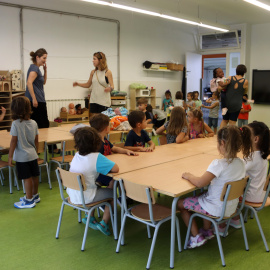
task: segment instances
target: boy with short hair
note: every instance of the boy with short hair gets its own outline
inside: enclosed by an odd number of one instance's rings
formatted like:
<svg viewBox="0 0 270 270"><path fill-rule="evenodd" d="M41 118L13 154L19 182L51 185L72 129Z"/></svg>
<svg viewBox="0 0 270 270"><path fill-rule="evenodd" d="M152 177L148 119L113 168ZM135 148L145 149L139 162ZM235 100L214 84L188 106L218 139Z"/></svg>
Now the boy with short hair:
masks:
<svg viewBox="0 0 270 270"><path fill-rule="evenodd" d="M132 128L132 130L128 133L125 144L124 148L134 151L147 152L151 152L155 149L155 145L151 139L149 137L144 129L145 129L147 125L146 118L145 114L141 111L132 111L128 116L128 121ZM150 146L149 147L145 147L145 143L146 143Z"/></svg>
<svg viewBox="0 0 270 270"><path fill-rule="evenodd" d="M147 124L151 123L152 119L151 120L151 115L149 113L146 109L148 104L148 100L145 98L139 98L137 102L139 111L141 111L145 113L146 118L146 122Z"/></svg>
<svg viewBox="0 0 270 270"><path fill-rule="evenodd" d="M90 118L89 122L91 127L93 127L98 133L102 141L101 148L100 146L99 152L105 156L112 154L112 152L115 153L131 155L138 155L138 154L130 150L115 146L109 142L106 137L109 134L110 130L110 118L107 116L101 113L102 114L96 114L92 117ZM96 184L100 186L108 186L109 188L113 188L113 178L110 177L105 175L100 174L96 181Z"/></svg>

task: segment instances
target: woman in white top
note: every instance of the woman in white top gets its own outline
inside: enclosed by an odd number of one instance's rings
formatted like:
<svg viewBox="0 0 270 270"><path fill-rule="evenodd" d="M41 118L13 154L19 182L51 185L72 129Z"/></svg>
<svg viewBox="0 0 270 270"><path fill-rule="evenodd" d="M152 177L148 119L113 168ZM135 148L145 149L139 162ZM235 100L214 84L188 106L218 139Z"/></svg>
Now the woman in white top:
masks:
<svg viewBox="0 0 270 270"><path fill-rule="evenodd" d="M104 53L100 52L96 52L93 56L93 64L95 69L91 71L89 79L86 83L82 83L74 82L72 87L79 86L85 88L92 86L90 97L90 113L100 113L106 109L111 106L111 100L110 93L114 88L112 72L108 69L106 57Z"/></svg>
<svg viewBox="0 0 270 270"><path fill-rule="evenodd" d="M245 164L243 160L237 157L237 153L242 150L245 159L249 157L252 148L251 135L251 130L247 127L243 127L241 132L236 126L228 126L219 130L217 136L217 146L218 150L223 157L222 159L217 159L212 161L207 170L202 176L198 177L195 176L190 173L184 173L181 177L191 182L195 186L200 188L209 185L208 191L200 196L187 198L179 200L178 205L184 223L188 226L191 214L190 209L204 214L218 217L221 215L223 203L220 199L224 184L230 181L238 181L245 177L246 172L245 168ZM214 235L211 226L211 222L205 219L203 221L203 227L199 231L194 219L191 228L191 235L188 248L194 248L203 245L207 239L211 239ZM230 216L235 212L239 199L235 199L227 202L225 216Z"/></svg>

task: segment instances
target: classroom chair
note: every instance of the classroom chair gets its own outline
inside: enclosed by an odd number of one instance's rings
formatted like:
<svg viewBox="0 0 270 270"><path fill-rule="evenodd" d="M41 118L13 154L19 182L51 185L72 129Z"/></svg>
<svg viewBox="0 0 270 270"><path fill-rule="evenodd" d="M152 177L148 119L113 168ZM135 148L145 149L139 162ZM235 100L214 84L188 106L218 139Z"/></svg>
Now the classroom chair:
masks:
<svg viewBox="0 0 270 270"><path fill-rule="evenodd" d="M171 209L167 207L160 205L156 204L155 198L153 193L153 189L151 186L147 186L134 183L124 180L119 179L122 195L122 205L124 212L120 233L116 249L116 253L119 253L120 244L124 245L124 232L126 220L128 218L138 221L147 225L148 238L151 238L150 227L154 227L155 229L153 238L148 259L146 269L149 269L151 262L153 254L157 236L160 226L165 222L171 219ZM180 230L178 217L176 217L177 240L178 244L178 249L180 253L181 251ZM141 203L128 209L126 201L126 196L132 199Z"/></svg>
<svg viewBox="0 0 270 270"><path fill-rule="evenodd" d="M65 204L66 205L78 210L78 220L81 224L81 211L85 212L88 215L85 227L83 239L81 249L81 251L84 251L85 244L87 236L90 218L92 212L101 206L108 206L110 210L111 221L113 225L113 214L111 205L108 201L113 199L113 198L100 201L95 203L85 204L84 196L83 193L87 188L84 177L82 174L70 172L57 167L56 172L57 178L59 185L60 193L62 202L56 234L56 239L60 238L59 237L60 228L64 209ZM81 205L71 203L69 197L65 198L63 190L63 186L76 190L80 191L82 203Z"/></svg>
<svg viewBox="0 0 270 270"><path fill-rule="evenodd" d="M167 143L167 139L166 136L162 136L164 135L158 137L158 144L159 146L164 145L168 144Z"/></svg>
<svg viewBox="0 0 270 270"><path fill-rule="evenodd" d="M54 163L56 163L61 169L64 165L68 171L69 164L72 160L74 156L72 155L66 155L66 152L72 152L76 150L75 147L75 143L74 139L70 139L72 140L63 141L61 144L61 155L58 157L53 157L50 159L49 166L49 172L51 172L51 164Z"/></svg>
<svg viewBox="0 0 270 270"><path fill-rule="evenodd" d="M195 212L191 215L185 240L184 249L187 249L187 245L189 240L192 221L197 216L210 221L213 225L217 239L219 249L222 263L223 266L226 266L222 246L218 229L219 224L227 222L226 228L223 237L227 235L229 224L231 219L236 216L240 216L243 234L245 245L247 252L249 249L247 239L242 212L243 206L244 208L246 194L250 183L249 177L246 177L240 180L225 183L220 199L223 202L222 213L220 217L209 216L201 213ZM242 202L240 202L235 212L229 217L225 217L226 206L228 201L236 199L241 196L243 197Z"/></svg>
<svg viewBox="0 0 270 270"><path fill-rule="evenodd" d="M116 132L114 133L110 133L107 135L107 139L113 144L123 142L123 138L124 134L123 132Z"/></svg>
<svg viewBox="0 0 270 270"><path fill-rule="evenodd" d="M4 176L2 170L8 168L9 172L9 182L10 194L14 193L13 192L12 183L12 174L13 172L14 180L14 186L17 186L17 190L19 191L19 185L15 169L14 165L10 166L9 167L8 162L0 160L0 164L1 178L1 184L4 185L3 180L4 180Z"/></svg>
<svg viewBox="0 0 270 270"><path fill-rule="evenodd" d="M247 222L247 218L248 210L251 210L251 213L255 216L259 230L260 230L261 236L265 246L267 252L269 252L269 250L267 242L262 228L260 223L259 218L257 213L266 207L270 206L270 198L267 196L269 196L270 186L269 182L270 178L270 175L268 175L265 185L263 190L266 191L264 199L262 203L253 203L245 201L245 207L244 205L246 212L245 210L244 218L245 222Z"/></svg>

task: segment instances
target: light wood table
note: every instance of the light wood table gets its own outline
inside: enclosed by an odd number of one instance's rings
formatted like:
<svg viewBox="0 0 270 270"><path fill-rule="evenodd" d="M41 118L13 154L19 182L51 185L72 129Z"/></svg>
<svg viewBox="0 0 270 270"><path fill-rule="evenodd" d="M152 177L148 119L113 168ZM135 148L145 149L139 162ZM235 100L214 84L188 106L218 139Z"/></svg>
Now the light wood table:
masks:
<svg viewBox="0 0 270 270"><path fill-rule="evenodd" d="M217 158L217 155L205 154L198 154L192 156L186 157L166 163L157 165L126 173L121 173L116 176L118 180L119 178L141 184L152 186L154 190L160 193L170 196L174 198L172 203L171 214L172 212L171 227L171 233L170 256L170 268L174 268L175 230L176 208L179 197L192 191L198 188L186 180L181 177L184 172L190 172L196 175L200 176L205 172L212 161ZM115 231L117 231L117 224L118 223L114 224Z"/></svg>

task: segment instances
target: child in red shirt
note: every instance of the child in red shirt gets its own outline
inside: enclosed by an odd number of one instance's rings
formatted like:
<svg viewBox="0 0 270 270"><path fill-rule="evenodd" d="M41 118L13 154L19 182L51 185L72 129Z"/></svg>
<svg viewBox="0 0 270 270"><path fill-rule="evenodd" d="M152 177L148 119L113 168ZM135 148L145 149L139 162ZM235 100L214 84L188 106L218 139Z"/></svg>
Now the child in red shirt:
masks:
<svg viewBox="0 0 270 270"><path fill-rule="evenodd" d="M251 111L251 107L249 103L248 102L248 95L246 94L244 94L243 97L242 107L238 117L238 127L241 127L248 124L248 122L249 112Z"/></svg>

